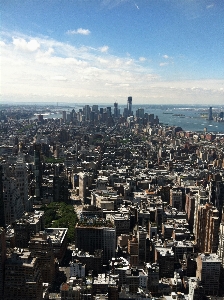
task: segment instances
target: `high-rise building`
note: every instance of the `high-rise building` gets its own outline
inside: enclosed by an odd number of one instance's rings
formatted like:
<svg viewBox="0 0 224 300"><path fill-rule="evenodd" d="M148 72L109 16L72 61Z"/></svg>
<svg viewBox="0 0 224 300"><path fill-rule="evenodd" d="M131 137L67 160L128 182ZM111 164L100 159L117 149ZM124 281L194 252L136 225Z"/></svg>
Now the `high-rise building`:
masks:
<svg viewBox="0 0 224 300"><path fill-rule="evenodd" d="M175 208L179 211L182 211L182 191L177 189L171 189L170 192L170 205Z"/></svg>
<svg viewBox="0 0 224 300"><path fill-rule="evenodd" d="M114 117L117 118L118 118L118 103L115 102L114 105Z"/></svg>
<svg viewBox="0 0 224 300"><path fill-rule="evenodd" d="M137 232L138 246L139 244L138 248L138 252L139 260L142 264L143 263L146 261L146 241L147 233L146 228L142 227L140 227Z"/></svg>
<svg viewBox="0 0 224 300"><path fill-rule="evenodd" d="M23 205L20 196L20 192L17 186L17 182L15 178L11 177L4 177L3 180L3 199L4 203L5 223L8 225L12 224L15 220L21 218L21 217L23 213Z"/></svg>
<svg viewBox="0 0 224 300"><path fill-rule="evenodd" d="M34 211L36 212L31 212L23 214L22 218L15 221L14 223L15 247L22 248L27 248L30 238L30 236L34 235L39 231L44 229L44 212L42 211Z"/></svg>
<svg viewBox="0 0 224 300"><path fill-rule="evenodd" d="M195 277L191 277L189 281L189 300L201 300L205 299L205 292L201 283L199 279Z"/></svg>
<svg viewBox="0 0 224 300"><path fill-rule="evenodd" d="M5 235L5 231L1 226L0 228L0 299L3 299L4 291L4 271L6 256L6 244Z"/></svg>
<svg viewBox="0 0 224 300"><path fill-rule="evenodd" d="M107 107L106 110L108 118L111 117L111 107Z"/></svg>
<svg viewBox="0 0 224 300"><path fill-rule="evenodd" d="M132 98L133 97L129 96L127 102L127 103L128 116L131 116L132 114Z"/></svg>
<svg viewBox="0 0 224 300"><path fill-rule="evenodd" d="M130 238L128 241L128 252L130 256L130 265L133 266L138 266L139 262L139 245L138 240L136 236L133 236L131 240Z"/></svg>
<svg viewBox="0 0 224 300"><path fill-rule="evenodd" d="M219 212L216 207L215 207L210 203L205 204L207 205L200 205L197 212L197 216L196 237L197 245L200 251L203 252L215 253L216 252L218 248L219 236Z"/></svg>
<svg viewBox="0 0 224 300"><path fill-rule="evenodd" d="M2 166L0 163L0 227L5 227L5 218L4 207L3 192L3 177Z"/></svg>
<svg viewBox="0 0 224 300"><path fill-rule="evenodd" d="M196 277L200 280L206 295L217 295L219 291L220 269L221 271L221 262L217 254L213 253L210 253L210 254L206 252L201 254L197 257L197 268Z"/></svg>
<svg viewBox="0 0 224 300"><path fill-rule="evenodd" d="M56 270L54 256L52 242L50 238L49 239L45 231L37 233L34 237L33 236L30 240L29 245L29 252L30 250L32 256L37 258L38 262L41 272L43 282L49 283L52 284L55 277L55 272Z"/></svg>
<svg viewBox="0 0 224 300"><path fill-rule="evenodd" d="M75 229L76 243L75 243L77 248L84 251L91 253L89 254L94 254L95 250L102 249L103 251L103 261L106 265L111 258L115 256L116 240L116 230L113 224L109 220L92 218L86 218L88 219L83 219L77 224Z"/></svg>
<svg viewBox="0 0 224 300"><path fill-rule="evenodd" d="M212 107L209 107L208 118L208 120L213 120Z"/></svg>
<svg viewBox="0 0 224 300"><path fill-rule="evenodd" d="M88 174L83 172L80 172L79 175L79 196L83 202L85 201L86 197L86 190L88 179Z"/></svg>
<svg viewBox="0 0 224 300"><path fill-rule="evenodd" d="M99 112L98 107L98 105L93 105L92 107L92 111L96 113L98 113Z"/></svg>
<svg viewBox="0 0 224 300"><path fill-rule="evenodd" d="M41 199L41 189L42 173L41 160L40 156L41 150L41 146L39 143L35 143L37 144L34 144L34 167L35 185L35 197L34 201L37 203L39 203Z"/></svg>
<svg viewBox="0 0 224 300"><path fill-rule="evenodd" d="M221 223L220 222L219 233L219 241L218 252L217 252L220 259L221 259L221 263L224 269L224 224L223 219Z"/></svg>
<svg viewBox="0 0 224 300"><path fill-rule="evenodd" d="M155 262L158 263L159 267L159 273L160 279L163 277L167 277L167 278L175 276L174 275L174 259L175 259L173 250L171 249L173 248L166 248L162 246L156 246L155 249Z"/></svg>
<svg viewBox="0 0 224 300"><path fill-rule="evenodd" d="M84 117L85 115L85 121L91 120L90 119L90 115L91 109L89 105L85 105L83 109Z"/></svg>
<svg viewBox="0 0 224 300"><path fill-rule="evenodd" d="M41 271L39 267L37 258L33 258L30 252L22 250L20 251L15 250L6 260L5 267L5 273L4 296L4 300L10 300L14 299L19 300L38 300L42 299L43 295L42 279L41 275Z"/></svg>
<svg viewBox="0 0 224 300"><path fill-rule="evenodd" d="M66 122L66 118L67 120L66 115L66 111L64 111L63 110L62 115L63 122Z"/></svg>
<svg viewBox="0 0 224 300"><path fill-rule="evenodd" d="M149 264L151 263L147 263L146 266L147 271L148 275L148 289L152 295L156 295L158 293L159 277L159 265L155 263Z"/></svg>
<svg viewBox="0 0 224 300"><path fill-rule="evenodd" d="M19 151L17 159L15 166L15 177L17 181L17 186L19 190L20 194L20 196L23 206L23 211L25 211L27 212L31 210L31 205L28 199L28 174L27 167L25 162L24 155L21 151L21 145L19 148Z"/></svg>
<svg viewBox="0 0 224 300"><path fill-rule="evenodd" d="M144 108L138 108L136 111L136 117L139 118L144 118Z"/></svg>

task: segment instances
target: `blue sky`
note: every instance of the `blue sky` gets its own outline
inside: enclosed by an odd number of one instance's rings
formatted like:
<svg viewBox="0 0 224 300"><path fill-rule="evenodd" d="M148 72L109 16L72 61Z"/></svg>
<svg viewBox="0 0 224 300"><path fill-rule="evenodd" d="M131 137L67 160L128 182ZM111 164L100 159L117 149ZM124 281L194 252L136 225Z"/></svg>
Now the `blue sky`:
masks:
<svg viewBox="0 0 224 300"><path fill-rule="evenodd" d="M3 102L27 101L87 103L125 103L130 94L133 98L133 103L166 104L211 104L224 104L224 0L190 0L53 0L40 1L28 0L1 0L1 98Z"/></svg>

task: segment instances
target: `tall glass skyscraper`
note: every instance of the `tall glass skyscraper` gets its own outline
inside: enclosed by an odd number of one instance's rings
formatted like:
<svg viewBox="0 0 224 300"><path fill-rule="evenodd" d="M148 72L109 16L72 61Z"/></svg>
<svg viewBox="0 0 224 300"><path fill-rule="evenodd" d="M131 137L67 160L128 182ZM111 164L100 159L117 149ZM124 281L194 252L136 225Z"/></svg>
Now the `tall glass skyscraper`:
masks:
<svg viewBox="0 0 224 300"><path fill-rule="evenodd" d="M127 103L128 116L131 116L132 114L132 98L133 97L129 96L127 102Z"/></svg>

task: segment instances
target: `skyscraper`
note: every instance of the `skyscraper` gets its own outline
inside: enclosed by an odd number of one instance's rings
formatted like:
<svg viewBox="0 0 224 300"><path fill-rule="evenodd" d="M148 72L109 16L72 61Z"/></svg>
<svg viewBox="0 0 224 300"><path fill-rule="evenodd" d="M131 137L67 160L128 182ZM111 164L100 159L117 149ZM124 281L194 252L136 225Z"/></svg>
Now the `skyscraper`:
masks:
<svg viewBox="0 0 224 300"><path fill-rule="evenodd" d="M17 180L17 184L20 194L21 200L23 204L23 210L26 211L30 211L31 209L31 205L28 199L28 174L27 167L25 161L24 155L21 150L21 144L19 147L19 151L17 159L15 166L15 177Z"/></svg>
<svg viewBox="0 0 224 300"><path fill-rule="evenodd" d="M219 212L216 207L215 207L210 203L205 204L207 205L200 205L197 212L197 216L196 237L197 245L200 251L203 252L207 252L214 253L216 252L218 248L219 238Z"/></svg>
<svg viewBox="0 0 224 300"><path fill-rule="evenodd" d="M118 116L118 103L115 102L114 105L114 117L117 118Z"/></svg>
<svg viewBox="0 0 224 300"><path fill-rule="evenodd" d="M4 289L4 269L6 257L6 244L5 235L5 231L1 226L0 228L0 299L3 299Z"/></svg>
<svg viewBox="0 0 224 300"><path fill-rule="evenodd" d="M102 249L103 251L103 260L104 264L108 263L108 260L115 256L116 238L116 229L112 223L108 220L92 218L86 218L88 219L83 219L77 224L75 229L76 241L76 247L81 250L94 254L95 250Z"/></svg>
<svg viewBox="0 0 224 300"><path fill-rule="evenodd" d="M212 111L212 107L210 107L209 110L208 116L208 120L213 120Z"/></svg>
<svg viewBox="0 0 224 300"><path fill-rule="evenodd" d="M206 253L199 254L197 258L197 271L196 276L201 282L206 295L217 295L217 294L219 290L219 283L221 266L221 262L217 254L213 253L210 253L210 254L206 252Z"/></svg>
<svg viewBox="0 0 224 300"><path fill-rule="evenodd" d="M133 97L129 96L127 102L127 103L128 116L131 116L132 114L132 98Z"/></svg>
<svg viewBox="0 0 224 300"><path fill-rule="evenodd" d="M3 177L2 165L0 165L0 227L5 227L5 218L4 207L3 192L3 182L2 175Z"/></svg>
<svg viewBox="0 0 224 300"><path fill-rule="evenodd" d="M24 250L20 251L16 250L8 256L6 260L5 267L5 276L4 295L4 299L7 300L15 299L20 300L37 300L42 299L43 290L42 283L41 271L38 264L38 259L32 257L30 252Z"/></svg>

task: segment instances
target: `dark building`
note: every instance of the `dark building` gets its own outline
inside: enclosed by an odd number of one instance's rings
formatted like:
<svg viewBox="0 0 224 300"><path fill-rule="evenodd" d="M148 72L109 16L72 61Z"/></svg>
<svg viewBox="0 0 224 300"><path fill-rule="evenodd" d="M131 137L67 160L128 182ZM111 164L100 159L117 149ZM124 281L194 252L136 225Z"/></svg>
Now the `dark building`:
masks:
<svg viewBox="0 0 224 300"><path fill-rule="evenodd" d="M37 234L32 238L31 239L29 243L29 249L30 251L32 256L37 258L38 262L40 268L43 281L44 282L49 283L53 283L55 276L56 267L55 262L53 250L53 246L51 240L47 235L45 231Z"/></svg>
<svg viewBox="0 0 224 300"><path fill-rule="evenodd" d="M3 193L3 183L2 174L3 176L2 171L3 173L2 169L2 166L0 163L0 227L5 227L5 217L4 208Z"/></svg>
<svg viewBox="0 0 224 300"><path fill-rule="evenodd" d="M86 277L88 275L89 271L92 271L94 276L96 276L101 273L103 272L103 250L96 250L93 255L91 255L87 252L75 250L72 254L72 260L73 262L77 260L85 266Z"/></svg>
<svg viewBox="0 0 224 300"><path fill-rule="evenodd" d="M4 291L4 271L6 256L6 244L5 235L5 231L1 226L0 228L0 299L3 299Z"/></svg>
<svg viewBox="0 0 224 300"><path fill-rule="evenodd" d="M114 105L114 117L117 118L118 118L118 112L119 114L118 109L118 103L115 102Z"/></svg>
<svg viewBox="0 0 224 300"><path fill-rule="evenodd" d="M131 116L133 114L132 111L132 98L133 97L129 96L127 102L127 110L128 116Z"/></svg>
<svg viewBox="0 0 224 300"><path fill-rule="evenodd" d="M4 296L4 300L10 300L14 299L19 300L38 300L42 299L43 295L42 279L41 275L41 271L38 265L37 258L33 258L30 253L31 252L25 251L18 252L14 252L6 259L5 268L5 275Z"/></svg>
<svg viewBox="0 0 224 300"><path fill-rule="evenodd" d="M208 116L208 120L213 120L212 109L212 107L209 108Z"/></svg>
<svg viewBox="0 0 224 300"><path fill-rule="evenodd" d="M104 219L87 218L77 223L75 230L76 242L76 247L80 250L94 254L95 250L99 249L103 250L103 262L106 263L113 257L115 256L116 238L116 230L113 224L109 221Z"/></svg>

